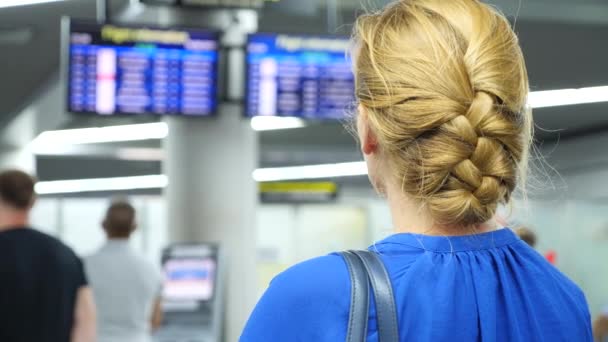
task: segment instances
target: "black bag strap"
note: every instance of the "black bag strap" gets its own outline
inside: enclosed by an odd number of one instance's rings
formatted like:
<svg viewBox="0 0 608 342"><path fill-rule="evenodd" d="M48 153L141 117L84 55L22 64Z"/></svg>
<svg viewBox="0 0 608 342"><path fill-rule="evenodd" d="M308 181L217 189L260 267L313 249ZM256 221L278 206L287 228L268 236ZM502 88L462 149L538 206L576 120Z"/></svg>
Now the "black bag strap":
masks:
<svg viewBox="0 0 608 342"><path fill-rule="evenodd" d="M354 252L347 251L340 253L346 262L350 276L351 282L351 301L349 318L346 342L366 342L369 307L369 282L367 273L362 261Z"/></svg>
<svg viewBox="0 0 608 342"><path fill-rule="evenodd" d="M369 251L354 251L363 262L369 276L372 286L375 302L378 329L380 342L399 342L397 315L395 301L390 278L383 263L377 254Z"/></svg>
<svg viewBox="0 0 608 342"><path fill-rule="evenodd" d="M367 335L367 330L369 299L368 281L371 284L375 300L379 342L399 342L397 317L393 291L389 276L384 265L377 254L367 251L349 251L341 253L347 264L351 279L351 304L347 334L347 342L364 342Z"/></svg>

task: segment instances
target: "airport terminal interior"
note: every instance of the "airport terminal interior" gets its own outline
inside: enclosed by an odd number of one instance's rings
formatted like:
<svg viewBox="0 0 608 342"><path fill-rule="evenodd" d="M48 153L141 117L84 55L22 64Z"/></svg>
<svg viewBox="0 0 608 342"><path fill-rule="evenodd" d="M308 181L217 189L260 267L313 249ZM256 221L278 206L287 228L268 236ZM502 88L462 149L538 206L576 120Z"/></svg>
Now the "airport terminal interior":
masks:
<svg viewBox="0 0 608 342"><path fill-rule="evenodd" d="M365 248L394 233L388 205L370 186L366 167L352 126L356 112L350 36L357 15L387 5L385 0L0 0L0 169L17 168L35 175L37 198L30 225L63 241L82 258L95 252L106 240L101 224L110 202L127 199L136 209L138 227L130 241L132 248L162 272L164 321L155 338L159 341L236 341L255 304L277 274L302 261L336 251ZM526 191L516 192L513 205L499 209L500 222L511 228L526 227L536 234L536 250L583 289L593 318L608 311L608 77L608 3L604 0L487 0L507 16L519 38L527 64L531 92L528 100L535 122L533 151Z"/></svg>

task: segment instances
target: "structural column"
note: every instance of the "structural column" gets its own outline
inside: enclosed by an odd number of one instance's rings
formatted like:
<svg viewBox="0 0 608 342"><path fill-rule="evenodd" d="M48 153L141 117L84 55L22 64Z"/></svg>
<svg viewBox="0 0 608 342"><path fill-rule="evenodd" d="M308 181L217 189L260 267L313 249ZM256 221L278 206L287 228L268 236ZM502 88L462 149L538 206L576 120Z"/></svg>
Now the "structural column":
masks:
<svg viewBox="0 0 608 342"><path fill-rule="evenodd" d="M30 142L35 138L35 112L31 110L25 110L14 118L0 133L0 170L11 169L19 169L31 173L35 173L35 157L30 147Z"/></svg>
<svg viewBox="0 0 608 342"><path fill-rule="evenodd" d="M204 15L196 12L197 20L209 27L216 27L223 31L224 58L227 72L225 79L228 85L223 92L223 97L231 99L230 103L220 103L217 118L190 118L170 117L166 119L169 126L169 135L164 144L166 155L164 167L169 183L165 193L168 206L168 235L171 242L219 242L226 258L225 319L225 341L237 341L241 331L256 301L256 287L255 258L257 187L251 175L258 163L258 142L256 133L251 128L248 120L243 119L242 94L245 67L241 49L230 49L236 46L244 46L247 33L257 30L257 13L253 11L213 11ZM191 24L193 13L182 13L167 16L171 23Z"/></svg>
<svg viewBox="0 0 608 342"><path fill-rule="evenodd" d="M239 118L240 105L223 105L219 118L207 120L191 120L176 118L168 119L170 133L165 143L166 159L164 168L169 180L169 184L166 190L166 198L168 206L168 225L170 242L219 242L224 250L227 262L224 266L228 268L225 273L227 277L225 293L226 301L225 327L226 341L237 341L241 330L254 304L256 291L255 264L255 234L257 189L251 175L257 163L257 138L247 122Z"/></svg>

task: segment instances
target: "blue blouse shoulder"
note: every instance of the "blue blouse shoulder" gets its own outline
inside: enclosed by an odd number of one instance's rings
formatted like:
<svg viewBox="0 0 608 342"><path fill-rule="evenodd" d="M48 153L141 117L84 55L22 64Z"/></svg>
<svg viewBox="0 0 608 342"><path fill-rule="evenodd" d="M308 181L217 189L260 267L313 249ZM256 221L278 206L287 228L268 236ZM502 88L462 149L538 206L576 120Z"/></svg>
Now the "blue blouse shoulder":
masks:
<svg viewBox="0 0 608 342"><path fill-rule="evenodd" d="M590 318L584 294L575 284L520 240L508 228L498 231L462 237L437 237L408 234L396 234L371 246L370 249L381 256L391 278L397 305L401 341L464 341L481 339L491 341L559 341L563 340L592 341ZM350 280L346 264L339 254L331 254L295 265L279 275L273 280L252 314L241 337L241 341L310 341L345 341L350 304ZM372 299L368 327L368 341L377 341L374 308Z"/></svg>
<svg viewBox="0 0 608 342"><path fill-rule="evenodd" d="M346 265L341 256L334 254L313 259L297 264L275 277L253 312L241 337L242 342L257 341L333 341L344 340L346 335L346 324L348 317L350 305L350 284L349 275ZM337 321L336 317L344 319L344 324L327 324ZM301 329L304 322L306 329Z"/></svg>

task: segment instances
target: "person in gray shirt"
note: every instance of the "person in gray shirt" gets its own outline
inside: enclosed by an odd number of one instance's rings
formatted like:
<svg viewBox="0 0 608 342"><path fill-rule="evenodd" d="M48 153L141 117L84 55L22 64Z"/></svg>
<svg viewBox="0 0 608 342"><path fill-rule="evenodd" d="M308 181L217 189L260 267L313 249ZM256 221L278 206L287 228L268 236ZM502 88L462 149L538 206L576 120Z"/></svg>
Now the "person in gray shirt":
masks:
<svg viewBox="0 0 608 342"><path fill-rule="evenodd" d="M107 242L94 254L85 259L85 268L97 303L98 315L98 342L149 342L153 331L160 327L162 315L160 300L162 279L159 271L156 267L134 252L130 246L129 239L136 228L136 212L132 205L126 202L114 202L108 209L102 225L107 237Z"/></svg>

